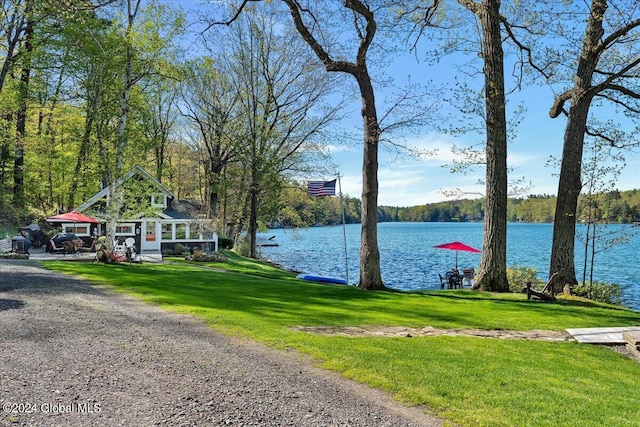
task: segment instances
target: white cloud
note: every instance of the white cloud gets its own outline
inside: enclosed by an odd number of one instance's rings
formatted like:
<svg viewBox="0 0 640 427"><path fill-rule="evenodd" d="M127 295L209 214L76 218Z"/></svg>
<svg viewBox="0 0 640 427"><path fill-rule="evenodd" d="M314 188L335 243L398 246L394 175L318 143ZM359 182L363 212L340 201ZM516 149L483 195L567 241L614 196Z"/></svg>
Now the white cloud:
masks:
<svg viewBox="0 0 640 427"><path fill-rule="evenodd" d="M379 192L379 205L394 206L412 206L441 201L450 198L443 192L448 191L454 192L457 188L467 193L469 197L478 197L477 193L485 191L482 185L477 185L478 176L472 175L451 174L445 169L438 166L425 166L423 162L414 161L405 163L399 162L389 166L381 167L378 172ZM341 180L342 192L352 197L360 197L362 189L362 180L359 168L354 167L345 172Z"/></svg>
<svg viewBox="0 0 640 427"><path fill-rule="evenodd" d="M445 135L430 134L424 137L408 141L409 145L425 150L436 150L436 155L423 159L399 155L383 148L380 150L378 175L379 189L379 205L396 206L412 206L447 200L444 190L453 191L457 188L474 193L479 191L477 186L478 174L484 174L481 168L467 175L457 174L452 174L444 165L452 163L454 156L450 151L454 141ZM361 148L349 151L334 152L334 158L341 166L342 177L341 182L343 193L353 197L360 197L362 190L361 164L362 153Z"/></svg>
<svg viewBox="0 0 640 427"><path fill-rule="evenodd" d="M417 157L423 165L432 166L442 166L453 165L454 163L462 163L466 160L468 155L458 150L454 153L453 148L463 149L472 147L472 146L471 142L450 135L444 134L429 133L421 137L407 140L406 145L426 153ZM482 147L474 147L472 148L477 149L482 149Z"/></svg>
<svg viewBox="0 0 640 427"><path fill-rule="evenodd" d="M422 137L408 140L408 144L420 149L436 151L433 156L422 158L398 155L384 148L380 148L378 177L379 181L379 205L394 206L413 206L453 199L446 194L460 192L463 197L472 198L479 197L485 193L484 184L478 184L478 180L484 180L484 167L480 166L465 173L451 173L447 165L451 165L455 157L450 148L456 143L463 144L450 135L428 134ZM530 144L526 147L519 145L517 151L513 146L509 147L508 161L509 167L514 169L508 174L513 178L524 177L526 182L532 185L526 194L555 194L557 190L557 176L552 175L556 172L553 168L544 167L550 154L546 151L533 151ZM362 189L361 169L362 161L362 147L356 144L346 148L342 146L334 154L337 163L341 165L343 192L351 197L360 197ZM622 176L620 180L620 187L633 188L637 178L629 173Z"/></svg>
<svg viewBox="0 0 640 427"><path fill-rule="evenodd" d="M533 154L524 152L515 152L512 150L508 152L507 161L509 167L513 168L521 166L527 166L533 163L539 163L547 160L545 156L543 160L543 157L537 153Z"/></svg>
<svg viewBox="0 0 640 427"><path fill-rule="evenodd" d="M351 197L360 198L362 190L362 180L360 174L355 175L350 171L341 176L340 180L340 184L343 194Z"/></svg>
<svg viewBox="0 0 640 427"><path fill-rule="evenodd" d="M329 152L334 154L339 153L352 153L356 151L358 152L361 150L354 150L354 146L353 145L341 144L329 144L325 146L327 147L326 148Z"/></svg>

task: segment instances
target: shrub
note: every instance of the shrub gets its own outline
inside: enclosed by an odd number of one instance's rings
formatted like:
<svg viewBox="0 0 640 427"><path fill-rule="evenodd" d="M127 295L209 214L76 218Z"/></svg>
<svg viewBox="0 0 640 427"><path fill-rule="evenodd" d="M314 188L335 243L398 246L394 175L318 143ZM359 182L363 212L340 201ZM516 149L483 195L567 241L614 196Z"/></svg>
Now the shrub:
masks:
<svg viewBox="0 0 640 427"><path fill-rule="evenodd" d="M537 270L531 267L517 266L507 267L507 277L509 284L510 290L517 293L521 292L526 285L527 282L531 282L533 288L541 288L545 283L537 279Z"/></svg>
<svg viewBox="0 0 640 427"><path fill-rule="evenodd" d="M574 295L609 304L622 305L623 300L622 295L622 290L620 285L601 282L585 282L584 284L580 283L572 287L571 291Z"/></svg>
<svg viewBox="0 0 640 427"><path fill-rule="evenodd" d="M185 246L184 245L180 243L176 243L174 246L174 250L173 251L175 255L179 255L183 254L185 250Z"/></svg>
<svg viewBox="0 0 640 427"><path fill-rule="evenodd" d="M219 237L218 239L219 249L233 249L234 244L234 240L232 238L226 237Z"/></svg>
<svg viewBox="0 0 640 427"><path fill-rule="evenodd" d="M172 249L168 248L162 250L162 255L165 256L169 256L174 254L174 251Z"/></svg>
<svg viewBox="0 0 640 427"><path fill-rule="evenodd" d="M243 256L249 256L250 254L250 239L247 237L244 238L239 241L241 242L236 242L236 244L234 248L237 253Z"/></svg>
<svg viewBox="0 0 640 427"><path fill-rule="evenodd" d="M228 257L218 252L214 252L210 254L205 254L200 250L194 250L193 254L184 258L188 261L205 262L226 262L228 259Z"/></svg>

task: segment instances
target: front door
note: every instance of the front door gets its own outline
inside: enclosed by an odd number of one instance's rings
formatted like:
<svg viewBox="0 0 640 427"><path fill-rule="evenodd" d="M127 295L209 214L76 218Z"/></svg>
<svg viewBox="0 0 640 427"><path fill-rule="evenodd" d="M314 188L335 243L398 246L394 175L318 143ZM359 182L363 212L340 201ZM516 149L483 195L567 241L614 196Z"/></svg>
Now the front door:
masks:
<svg viewBox="0 0 640 427"><path fill-rule="evenodd" d="M160 250L160 242L158 230L159 222L152 220L144 220L142 223L142 233L141 252L158 251Z"/></svg>

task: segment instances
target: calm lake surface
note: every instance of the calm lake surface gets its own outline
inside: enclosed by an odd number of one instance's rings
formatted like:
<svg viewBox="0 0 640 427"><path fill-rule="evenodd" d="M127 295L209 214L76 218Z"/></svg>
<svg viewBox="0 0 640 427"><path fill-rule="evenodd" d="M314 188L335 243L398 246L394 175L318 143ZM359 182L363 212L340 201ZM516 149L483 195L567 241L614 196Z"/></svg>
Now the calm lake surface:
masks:
<svg viewBox="0 0 640 427"><path fill-rule="evenodd" d="M438 273L442 274L455 265L457 252L432 248L436 245L457 240L481 250L483 229L483 223L380 223L377 228L383 280L386 286L402 290L439 289ZM259 235L262 240L275 236L271 241L279 243L279 247L261 247L261 256L280 264L285 268L310 274L346 278L346 269L344 243L344 232L346 232L349 283L357 283L359 279L359 258L360 224L352 224L345 226L317 227L301 230L276 229ZM627 242L614 245L608 249L602 249L595 255L594 280L619 284L623 289L625 305L640 311L640 227L613 225L606 230L619 231L624 227L636 234ZM553 224L509 223L507 238L507 265L533 267L537 269L539 279L547 281L553 229ZM458 252L458 268L474 267L478 270L481 254ZM581 281L584 259L584 247L581 241L576 241L576 271ZM584 234L585 228L579 225L578 234Z"/></svg>

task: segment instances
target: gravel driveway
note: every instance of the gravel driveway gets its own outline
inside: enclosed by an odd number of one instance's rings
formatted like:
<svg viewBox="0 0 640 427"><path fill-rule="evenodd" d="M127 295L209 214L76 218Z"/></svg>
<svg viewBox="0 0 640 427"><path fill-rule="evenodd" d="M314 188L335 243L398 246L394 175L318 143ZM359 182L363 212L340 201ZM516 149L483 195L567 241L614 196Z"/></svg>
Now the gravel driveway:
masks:
<svg viewBox="0 0 640 427"><path fill-rule="evenodd" d="M276 351L255 343L240 342L214 332L197 319L163 311L157 307L41 268L36 262L0 260L0 401L3 409L0 424L14 426L254 426L439 426L442 422L415 408L406 408L396 403L387 395L314 367L299 356Z"/></svg>

